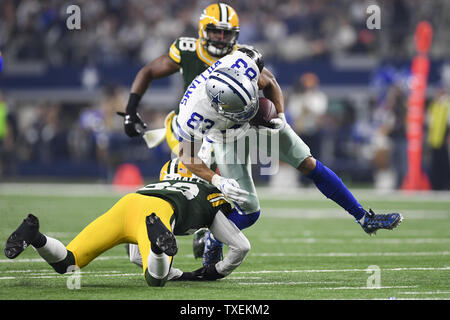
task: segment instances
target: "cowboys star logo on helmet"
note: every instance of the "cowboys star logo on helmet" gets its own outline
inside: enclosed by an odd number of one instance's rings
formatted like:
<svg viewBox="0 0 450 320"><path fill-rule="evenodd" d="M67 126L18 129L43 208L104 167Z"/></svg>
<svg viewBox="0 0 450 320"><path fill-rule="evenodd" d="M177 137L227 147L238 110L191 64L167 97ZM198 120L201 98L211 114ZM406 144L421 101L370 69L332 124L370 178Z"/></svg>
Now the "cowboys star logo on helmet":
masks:
<svg viewBox="0 0 450 320"><path fill-rule="evenodd" d="M222 3L216 3L205 8L202 13L199 20L199 37L202 42L202 44L209 54L217 57L221 57L231 52L233 49L237 41L239 33L239 19L235 10L229 5Z"/></svg>
<svg viewBox="0 0 450 320"><path fill-rule="evenodd" d="M253 82L241 72L235 69L229 68L219 68L214 71L206 82L207 94L211 102L211 106L221 115L237 123L243 123L249 121L256 113L258 109L258 92L254 82ZM217 103L220 93L222 99L221 104Z"/></svg>
<svg viewBox="0 0 450 320"><path fill-rule="evenodd" d="M220 100L220 96L221 92L217 92L217 94L213 95L211 92L210 94L212 98L211 97L211 102L218 105L224 103Z"/></svg>

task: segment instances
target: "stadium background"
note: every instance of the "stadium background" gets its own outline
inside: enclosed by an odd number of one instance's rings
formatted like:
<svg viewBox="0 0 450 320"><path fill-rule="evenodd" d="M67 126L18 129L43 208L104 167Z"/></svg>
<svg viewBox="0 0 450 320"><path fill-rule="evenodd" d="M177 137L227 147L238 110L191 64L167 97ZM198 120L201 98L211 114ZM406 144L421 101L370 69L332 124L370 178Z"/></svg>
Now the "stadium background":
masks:
<svg viewBox="0 0 450 320"><path fill-rule="evenodd" d="M197 37L199 13L210 1L130 1L108 0L103 1L3 0L0 4L0 49L3 55L4 69L0 77L0 181L95 181L101 183L112 183L120 163L131 163L137 166L145 179L156 178L162 163L171 156L165 143L154 149L147 149L142 139L130 139L123 132L122 119L114 113L124 109L131 84L140 67L168 50L171 43L179 36ZM297 0L293 1L224 1L235 8L239 15L241 29L238 42L253 45L264 54L267 66L276 76L285 93L288 121L312 148L314 155L332 168L348 183L384 189L399 188L407 167L405 127L406 111L411 60L415 54L414 31L418 21L427 20L434 27L427 104L447 94L450 87L450 44L448 40L450 1L402 1ZM177 105L183 87L181 77L177 74L165 79L154 81L140 105L140 111L151 128L162 127L165 115ZM423 167L430 176L433 189L448 189L450 182L448 171L448 138L444 141L443 152L436 160L426 138L430 123L425 124ZM254 176L258 184L308 185L296 173L282 166L279 175L272 177ZM369 30L366 25L367 8L372 3L381 7L381 30ZM81 7L81 30L68 30L66 9L71 3ZM442 162L437 175L433 172L435 160ZM312 106L313 113L306 114L304 105Z"/></svg>

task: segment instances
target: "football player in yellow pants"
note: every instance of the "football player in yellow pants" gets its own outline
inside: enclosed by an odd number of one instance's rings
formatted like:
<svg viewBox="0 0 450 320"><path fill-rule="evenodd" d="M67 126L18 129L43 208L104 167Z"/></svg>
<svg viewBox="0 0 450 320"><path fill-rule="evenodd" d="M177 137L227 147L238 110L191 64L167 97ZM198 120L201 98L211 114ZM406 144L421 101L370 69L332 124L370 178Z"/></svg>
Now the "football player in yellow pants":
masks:
<svg viewBox="0 0 450 320"><path fill-rule="evenodd" d="M98 256L109 249L121 243L134 243L138 245L140 254L143 258L142 265L145 279L150 286L164 286L170 275L170 280L216 280L229 274L241 264L250 249L250 245L247 239L242 233L226 216L231 207L219 190L202 180L192 175L177 158L166 163L161 172L162 181L150 184L133 193L124 196L109 210L85 227L66 247L58 240L40 233L38 218L30 213L7 240L4 252L9 259L15 259L27 246L32 245L40 256L46 261L60 274L73 270L73 266L83 268ZM229 252L226 258L215 265L201 268L193 272L184 272L171 268L173 257L178 251L175 235L187 235L207 226L224 243L229 246Z"/></svg>
<svg viewBox="0 0 450 320"><path fill-rule="evenodd" d="M143 272L148 283L152 286L160 286L164 284L173 256L177 250L176 240L171 231L170 221L175 213L170 203L160 198L138 194L128 194L119 200L112 208L85 227L66 247L58 240L45 235L39 232L39 223L38 218L31 214L26 218L22 224L8 239L5 249L5 253L8 258L15 258L21 251L23 241L32 245L41 256L60 274L66 273L74 265L80 268L84 267L102 253L121 243L129 242L136 243L142 256L149 259L143 259ZM155 239L152 244L149 238ZM155 263L150 263L154 260L160 260ZM163 247L165 250L167 254L163 254Z"/></svg>
<svg viewBox="0 0 450 320"><path fill-rule="evenodd" d="M76 265L80 268L84 267L99 255L109 249L121 243L136 243L139 247L140 254L144 257L149 257L151 253L150 248L151 244L149 240L148 229L146 222L146 217L151 213L155 213L167 230L172 231L170 222L174 214L173 206L168 202L160 198L138 194L128 194L119 200L111 209L88 225L84 230L69 243L66 249L73 253ZM143 264L143 269L144 275L148 268L148 259L144 259ZM173 256L168 256L168 260L166 264L170 265ZM156 247L151 251L158 251Z"/></svg>

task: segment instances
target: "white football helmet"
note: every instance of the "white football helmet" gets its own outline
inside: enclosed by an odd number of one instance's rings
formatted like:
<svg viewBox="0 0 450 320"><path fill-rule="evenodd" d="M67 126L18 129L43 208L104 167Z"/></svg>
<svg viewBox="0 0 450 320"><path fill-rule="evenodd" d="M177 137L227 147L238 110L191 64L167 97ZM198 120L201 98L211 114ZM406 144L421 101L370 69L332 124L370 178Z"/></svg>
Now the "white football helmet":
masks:
<svg viewBox="0 0 450 320"><path fill-rule="evenodd" d="M240 124L248 122L256 115L259 106L258 99L258 90L256 82L252 81L241 71L231 68L220 68L215 70L209 77L206 82L206 91L212 107L221 115L228 119Z"/></svg>

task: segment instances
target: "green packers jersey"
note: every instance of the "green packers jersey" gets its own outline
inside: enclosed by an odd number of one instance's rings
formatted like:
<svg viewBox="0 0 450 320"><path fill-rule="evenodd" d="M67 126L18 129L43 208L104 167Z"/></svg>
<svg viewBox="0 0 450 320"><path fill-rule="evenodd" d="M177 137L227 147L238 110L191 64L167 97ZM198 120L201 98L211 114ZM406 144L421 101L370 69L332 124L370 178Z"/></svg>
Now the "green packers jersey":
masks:
<svg viewBox="0 0 450 320"><path fill-rule="evenodd" d="M226 200L221 192L215 187L197 178L182 178L178 179L156 182L148 185L138 190L137 193L161 198L171 203L174 208L175 224L173 228L174 235L184 235L191 234L201 228L210 226L217 212L221 210L226 214L231 206Z"/></svg>

